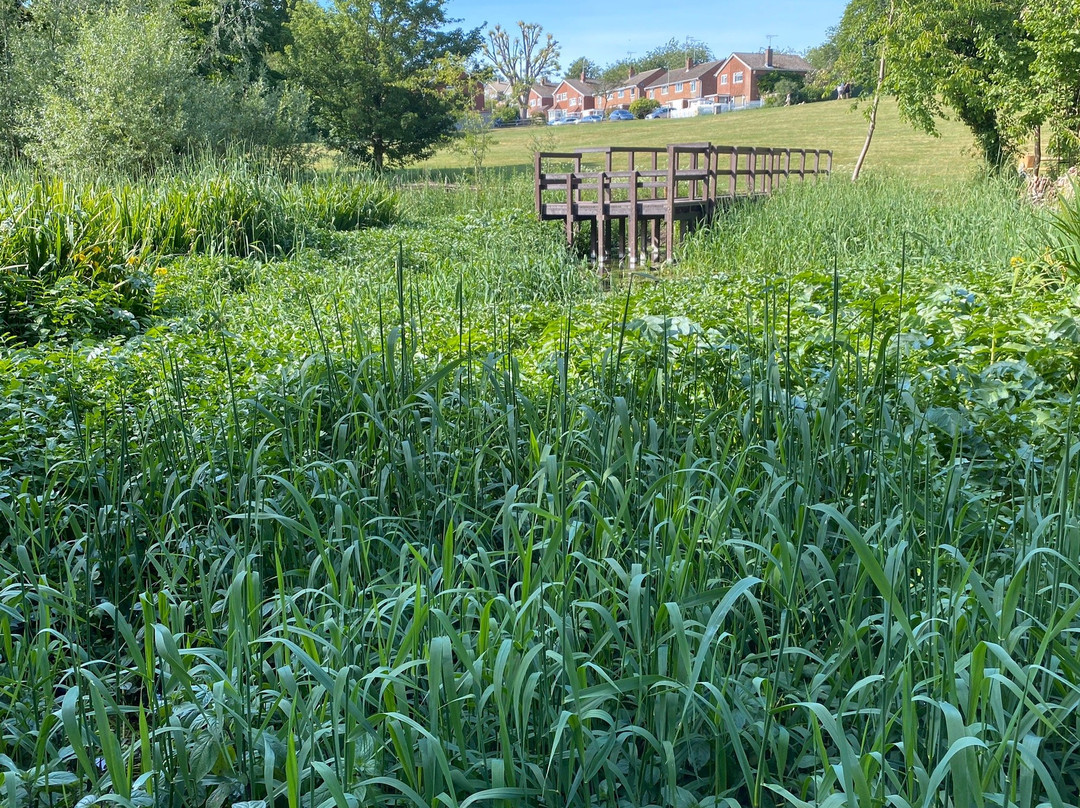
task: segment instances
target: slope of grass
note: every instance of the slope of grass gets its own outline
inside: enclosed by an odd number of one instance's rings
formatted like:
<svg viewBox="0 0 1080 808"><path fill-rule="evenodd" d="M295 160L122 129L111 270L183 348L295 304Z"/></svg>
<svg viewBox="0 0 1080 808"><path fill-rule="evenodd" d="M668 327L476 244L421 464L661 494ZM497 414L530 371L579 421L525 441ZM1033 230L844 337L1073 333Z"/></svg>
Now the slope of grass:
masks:
<svg viewBox="0 0 1080 808"><path fill-rule="evenodd" d="M492 132L492 145L484 161L485 166L531 169L532 154L538 149L562 150L586 146L610 145L663 146L669 143L708 141L720 144L833 149L836 169L840 173L851 170L863 143L867 128L862 109L854 110L849 102L832 101L786 108L778 107L683 119L620 122L556 127L526 127ZM900 120L896 104L888 100L882 103L877 130L866 169L889 169L932 180L953 176L967 177L978 168L973 142L965 127L954 121L942 121L938 138L922 134ZM451 149L444 149L421 165L424 169L434 170L469 167L468 157Z"/></svg>

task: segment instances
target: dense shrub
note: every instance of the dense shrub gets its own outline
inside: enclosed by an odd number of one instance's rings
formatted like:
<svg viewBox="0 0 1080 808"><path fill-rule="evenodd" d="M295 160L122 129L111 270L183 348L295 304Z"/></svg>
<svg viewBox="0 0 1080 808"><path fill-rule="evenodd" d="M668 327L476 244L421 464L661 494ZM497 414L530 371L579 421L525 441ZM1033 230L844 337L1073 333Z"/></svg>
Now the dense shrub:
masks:
<svg viewBox="0 0 1080 808"><path fill-rule="evenodd" d="M636 118L641 119L654 110L660 107L660 103L654 99L642 97L635 100L629 105L629 110Z"/></svg>

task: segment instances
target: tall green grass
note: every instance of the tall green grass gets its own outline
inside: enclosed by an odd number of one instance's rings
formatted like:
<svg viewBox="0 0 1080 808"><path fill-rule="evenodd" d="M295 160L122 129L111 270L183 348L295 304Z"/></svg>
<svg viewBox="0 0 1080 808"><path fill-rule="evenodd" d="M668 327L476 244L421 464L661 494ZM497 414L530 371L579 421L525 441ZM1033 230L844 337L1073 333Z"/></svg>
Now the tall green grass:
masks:
<svg viewBox="0 0 1080 808"><path fill-rule="evenodd" d="M9 332L22 341L61 336L120 332L145 320L152 302L153 270L168 257L195 253L229 257L266 256L288 253L317 232L386 225L396 216L396 199L384 184L369 178L324 177L290 182L272 171L238 161L222 164L193 164L172 174L139 181L91 182L44 176L26 170L0 176L0 326L0 332Z"/></svg>
<svg viewBox="0 0 1080 808"><path fill-rule="evenodd" d="M1073 303L1037 299L1009 264L1019 212L987 236L948 220L937 244L957 245L949 264L922 259L904 238L833 255L833 268L748 249L740 289L715 267L747 246L721 233L747 215L775 221L791 250L815 242L812 197L785 197L742 212L687 249L679 269L659 284L638 275L601 295L553 253L545 231L505 207L512 191L497 199L453 198L406 210L398 226L337 237L324 260L304 253L261 282L231 292L222 278L205 331L185 336L182 319L109 357L9 351L3 424L42 425L35 450L0 441L0 454L21 459L20 476L0 475L0 797L10 805L108 800L130 805L282 805L865 806L1072 805L1079 799L1080 599L1075 368L1040 343ZM836 222L858 229L866 198L837 185L814 192ZM49 423L27 408L37 373L62 394ZM1029 332L984 352L986 319L1020 322ZM938 213L935 199L907 197L909 223L922 232ZM982 202L963 222L990 221L1009 205L1003 192ZM903 191L892 185L877 204L900 207ZM997 362L1023 360L1029 374L1007 375ZM499 252L517 236L524 247L518 256Z"/></svg>

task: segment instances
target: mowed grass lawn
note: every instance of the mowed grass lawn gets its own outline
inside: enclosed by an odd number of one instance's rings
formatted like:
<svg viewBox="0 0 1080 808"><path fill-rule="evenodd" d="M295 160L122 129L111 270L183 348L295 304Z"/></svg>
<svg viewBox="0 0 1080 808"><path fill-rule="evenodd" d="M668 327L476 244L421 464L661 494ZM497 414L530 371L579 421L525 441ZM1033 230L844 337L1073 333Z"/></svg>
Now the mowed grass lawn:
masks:
<svg viewBox="0 0 1080 808"><path fill-rule="evenodd" d="M868 130L863 106L854 109L850 102L833 101L789 107L767 108L683 119L617 122L555 127L523 127L510 130L495 130L483 164L488 167L517 167L531 170L532 155L537 149L560 150L602 145L631 146L664 146L670 143L708 141L718 144L830 149L834 152L834 170L848 173L854 165ZM928 136L901 120L896 103L887 99L881 106L876 133L866 165L867 170L888 169L928 179L939 179L951 175L967 176L978 169L978 158L969 131L957 121L940 121L940 137ZM427 170L456 169L471 166L470 156L451 145L418 166Z"/></svg>

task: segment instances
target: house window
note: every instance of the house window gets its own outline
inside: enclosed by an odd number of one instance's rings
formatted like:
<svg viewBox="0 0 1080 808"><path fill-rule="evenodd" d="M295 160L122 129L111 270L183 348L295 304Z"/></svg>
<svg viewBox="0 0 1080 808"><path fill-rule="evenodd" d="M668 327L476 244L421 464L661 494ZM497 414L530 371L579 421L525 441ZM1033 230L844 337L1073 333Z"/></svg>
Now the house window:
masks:
<svg viewBox="0 0 1080 808"><path fill-rule="evenodd" d="M624 90L619 90L618 95L618 96L621 100L624 96Z"/></svg>
<svg viewBox="0 0 1080 808"><path fill-rule="evenodd" d="M691 81L690 84L690 91L693 92L696 90L696 81Z"/></svg>
<svg viewBox="0 0 1080 808"><path fill-rule="evenodd" d="M728 75L723 73L720 77L720 84L723 85L727 85L728 83Z"/></svg>
<svg viewBox="0 0 1080 808"><path fill-rule="evenodd" d="M662 94L668 94L668 86L664 86L662 89Z"/></svg>
<svg viewBox="0 0 1080 808"><path fill-rule="evenodd" d="M742 83L744 75L742 71L734 73L733 79L733 83Z"/></svg>
<svg viewBox="0 0 1080 808"><path fill-rule="evenodd" d="M682 92L683 90L683 83L680 82L675 85L675 92Z"/></svg>
<svg viewBox="0 0 1080 808"><path fill-rule="evenodd" d="M571 98L569 104L571 107L576 106L577 102L577 98L575 97L576 98Z"/></svg>

